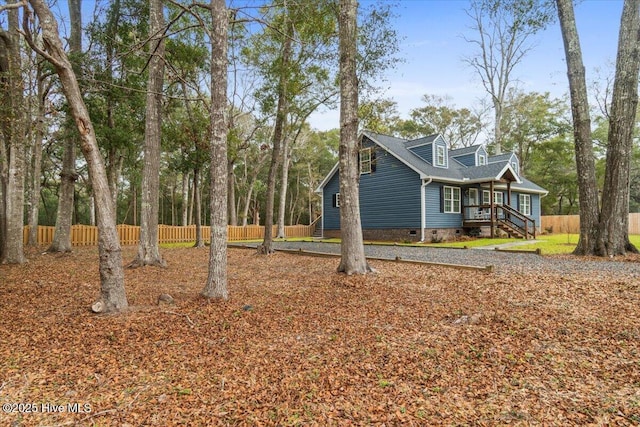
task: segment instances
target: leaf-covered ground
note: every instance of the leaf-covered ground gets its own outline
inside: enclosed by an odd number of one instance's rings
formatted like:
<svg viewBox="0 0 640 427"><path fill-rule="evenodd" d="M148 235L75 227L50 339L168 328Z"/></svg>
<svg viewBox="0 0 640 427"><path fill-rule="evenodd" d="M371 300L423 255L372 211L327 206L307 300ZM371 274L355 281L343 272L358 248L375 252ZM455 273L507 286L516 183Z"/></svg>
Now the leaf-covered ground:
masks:
<svg viewBox="0 0 640 427"><path fill-rule="evenodd" d="M98 294L97 251L91 247L66 255L46 255L33 251L26 266L0 266L0 401L3 405L0 425L29 426L95 425L100 426L316 425L321 426L379 425L634 425L640 422L640 284L637 277L579 273L519 275L508 281L504 275L427 266L372 262L378 273L364 277L347 277L334 273L338 260L278 253L270 257L256 256L252 250L229 250L229 302L209 302L198 297L207 276L208 249L174 249L162 251L170 266L166 269L146 268L126 271L127 292L132 311L118 316L97 316L87 310ZM156 304L162 292L175 297L175 305ZM125 248L124 261L133 259L135 248Z"/></svg>

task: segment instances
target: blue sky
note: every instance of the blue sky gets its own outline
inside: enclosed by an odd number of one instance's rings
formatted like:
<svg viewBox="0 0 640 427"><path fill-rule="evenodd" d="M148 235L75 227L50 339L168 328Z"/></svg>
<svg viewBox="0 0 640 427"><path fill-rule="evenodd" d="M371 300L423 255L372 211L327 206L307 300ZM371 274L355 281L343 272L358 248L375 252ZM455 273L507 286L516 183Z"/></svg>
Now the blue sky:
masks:
<svg viewBox="0 0 640 427"><path fill-rule="evenodd" d="M402 40L400 56L406 60L385 74L386 81L380 84L386 89L381 96L396 100L401 117L407 118L410 110L423 105L421 99L424 94L450 96L456 107L472 107L486 96L479 79L461 59L473 53L473 46L464 40L463 34L473 38L474 34L469 28L472 22L465 12L469 2L465 0L397 0L396 17L393 24ZM593 81L612 73L615 59L622 0L582 0L575 8L577 22L588 80ZM531 40L536 45L514 72L519 87L526 91L549 92L555 97L567 97L568 86L561 33L558 23L554 23ZM310 118L311 126L321 131L339 127L339 110L335 109L314 114ZM82 0L85 25L94 12L96 0ZM60 0L54 11L58 16L66 17L66 1ZM366 7L377 0L360 0L361 7ZM241 0L253 5L263 0ZM60 22L62 32L66 30L65 23Z"/></svg>
<svg viewBox="0 0 640 427"><path fill-rule="evenodd" d="M426 94L449 95L457 107L472 107L485 93L477 76L461 59L473 52L473 46L462 38L464 34L474 36L469 28L472 23L464 10L469 4L464 0L400 0L394 25L399 34L403 39L400 54L406 61L387 73L384 97L393 99L397 102L400 115L407 118L409 110L422 106L421 97ZM622 0L584 0L575 7L576 18L588 80L598 79L597 68L606 76L612 72L615 59L620 16L622 8ZM535 47L514 72L520 88L526 91L549 92L555 97L566 97L568 89L562 39L558 23L554 23L534 38ZM339 127L338 112L334 110L311 116L311 126L317 129L324 130ZM370 0L361 0L363 6Z"/></svg>

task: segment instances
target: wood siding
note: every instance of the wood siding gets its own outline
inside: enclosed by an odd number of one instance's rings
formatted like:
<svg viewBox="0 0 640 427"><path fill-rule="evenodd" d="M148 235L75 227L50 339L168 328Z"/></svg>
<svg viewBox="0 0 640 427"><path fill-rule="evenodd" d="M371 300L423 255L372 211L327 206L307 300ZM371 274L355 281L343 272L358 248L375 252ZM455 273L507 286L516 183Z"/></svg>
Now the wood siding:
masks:
<svg viewBox="0 0 640 427"><path fill-rule="evenodd" d="M462 227L462 213L446 213L442 212L442 187L445 186L457 187L461 188L461 194L463 194L463 189L455 184L446 184L435 182L433 182L426 186L426 228L458 228Z"/></svg>
<svg viewBox="0 0 640 427"><path fill-rule="evenodd" d="M418 146L408 149L420 157L424 160L430 163L434 162L433 161L433 143L429 143L427 144Z"/></svg>
<svg viewBox="0 0 640 427"><path fill-rule="evenodd" d="M476 153L471 153L466 155L454 157L455 160L466 166L476 166Z"/></svg>
<svg viewBox="0 0 640 427"><path fill-rule="evenodd" d="M419 175L386 151L364 137L362 147L375 147L375 172L360 175L360 197L362 229L420 228L420 180ZM333 207L333 194L339 192L339 174L337 171L324 187L323 208L324 230L335 230L340 229L339 208Z"/></svg>

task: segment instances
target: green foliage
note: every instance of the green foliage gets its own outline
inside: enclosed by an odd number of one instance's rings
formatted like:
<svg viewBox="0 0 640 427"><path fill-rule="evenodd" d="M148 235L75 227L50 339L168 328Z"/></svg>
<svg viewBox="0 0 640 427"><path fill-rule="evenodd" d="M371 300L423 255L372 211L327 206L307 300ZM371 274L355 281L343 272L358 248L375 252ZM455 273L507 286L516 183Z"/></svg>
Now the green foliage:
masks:
<svg viewBox="0 0 640 427"><path fill-rule="evenodd" d="M532 152L530 164L527 174L528 178L546 188L550 192L547 196L541 199L542 214L578 214L578 192L575 162L575 153L571 135L564 134L539 143Z"/></svg>
<svg viewBox="0 0 640 427"><path fill-rule="evenodd" d="M390 99L379 99L369 101L361 102L359 106L359 116L361 129L365 129L382 134L392 134L400 119L398 114L397 103Z"/></svg>
<svg viewBox="0 0 640 427"><path fill-rule="evenodd" d="M476 143L484 127L483 120L481 114L474 112L467 108L456 108L451 102L450 97L425 94L422 99L426 106L411 110L410 114L411 120L399 121L395 130L404 137L410 139L438 133L443 135L452 148L468 147Z"/></svg>
<svg viewBox="0 0 640 427"><path fill-rule="evenodd" d="M144 136L145 93L147 76L143 71L147 56L139 53L148 34L148 3L134 0L120 0L110 4L105 14L87 26L87 35L90 41L86 71L92 78L93 83L85 98L101 149L108 151L118 151L120 157L126 160L137 158Z"/></svg>
<svg viewBox="0 0 640 427"><path fill-rule="evenodd" d="M503 109L501 128L503 132L502 147L504 151L512 151L517 153L520 160L521 172L526 174L536 150L537 144L570 134L572 130L568 107L563 100L552 99L549 93L525 92L511 89L508 93Z"/></svg>

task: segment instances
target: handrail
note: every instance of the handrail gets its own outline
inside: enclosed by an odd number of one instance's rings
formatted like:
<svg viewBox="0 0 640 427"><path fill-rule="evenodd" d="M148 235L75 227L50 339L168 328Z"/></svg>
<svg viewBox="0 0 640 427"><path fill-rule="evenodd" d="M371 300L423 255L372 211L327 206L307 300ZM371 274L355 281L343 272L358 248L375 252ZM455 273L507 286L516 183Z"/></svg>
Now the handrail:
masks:
<svg viewBox="0 0 640 427"><path fill-rule="evenodd" d="M321 215L317 217L314 221L309 224L309 226L314 226L317 222L321 220L322 216L323 215Z"/></svg>
<svg viewBox="0 0 640 427"><path fill-rule="evenodd" d="M530 234L535 240L536 232L535 220L525 215L508 205L496 205L496 218L503 223L508 223L508 226L517 230L523 235L525 239L528 239ZM501 209L505 213L504 218L499 218L498 214L498 209ZM523 225L520 225L511 219L512 216L521 221ZM531 230L530 232L529 223L531 223Z"/></svg>

